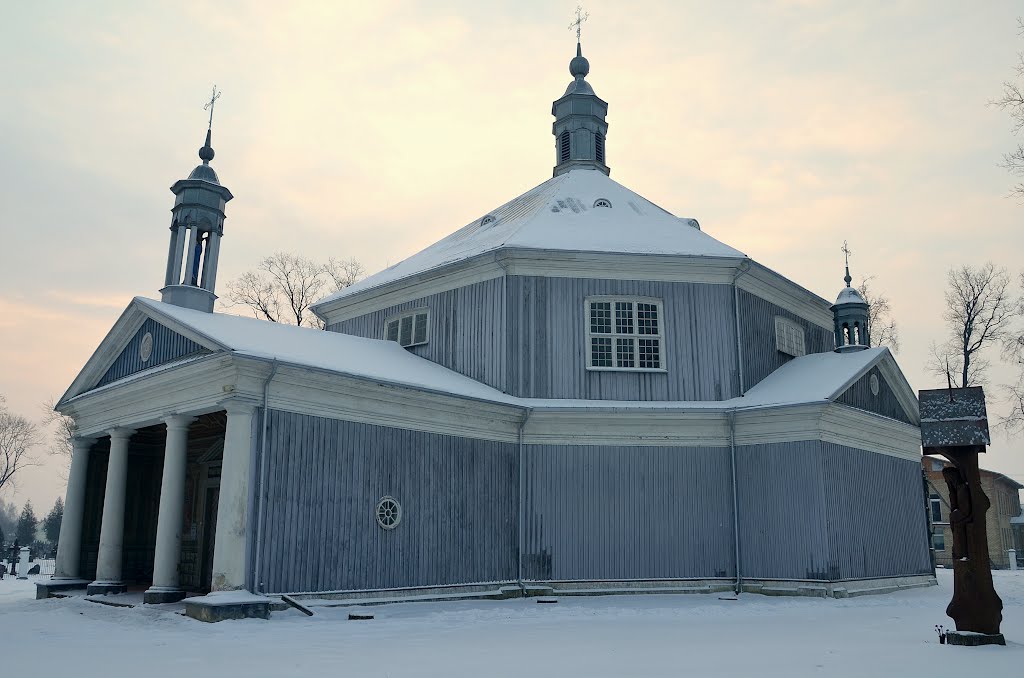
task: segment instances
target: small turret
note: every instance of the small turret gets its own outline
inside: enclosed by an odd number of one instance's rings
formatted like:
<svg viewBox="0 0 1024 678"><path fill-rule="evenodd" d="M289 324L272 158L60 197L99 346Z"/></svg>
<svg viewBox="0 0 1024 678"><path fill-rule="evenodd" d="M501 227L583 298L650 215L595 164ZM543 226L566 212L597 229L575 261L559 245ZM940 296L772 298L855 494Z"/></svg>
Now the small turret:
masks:
<svg viewBox="0 0 1024 678"><path fill-rule="evenodd" d="M846 255L845 287L840 293L831 309L833 313L835 333L835 351L841 353L862 350L870 347L869 306L859 291L851 286L852 279L849 269L849 257L850 251L844 241L843 251Z"/></svg>
<svg viewBox="0 0 1024 678"><path fill-rule="evenodd" d="M226 203L233 198L231 192L220 184L217 174L209 164L215 155L211 142L212 132L212 105L219 96L215 89L210 105L211 118L204 145L199 151L201 162L187 178L176 182L170 189L176 197L172 213L170 242L164 286L160 291L163 302L212 313L216 298L215 289L220 240L223 234Z"/></svg>
<svg viewBox="0 0 1024 678"><path fill-rule="evenodd" d="M605 143L608 127L606 120L608 104L596 96L592 87L585 79L590 70L589 61L583 56L579 36L579 26L586 17L577 13L577 21L569 28L577 28L577 55L570 60L569 71L574 78L561 98L553 102L552 113L556 119L553 125L553 133L555 137L556 163L553 174L556 176L577 168L595 169L610 174L605 155Z"/></svg>

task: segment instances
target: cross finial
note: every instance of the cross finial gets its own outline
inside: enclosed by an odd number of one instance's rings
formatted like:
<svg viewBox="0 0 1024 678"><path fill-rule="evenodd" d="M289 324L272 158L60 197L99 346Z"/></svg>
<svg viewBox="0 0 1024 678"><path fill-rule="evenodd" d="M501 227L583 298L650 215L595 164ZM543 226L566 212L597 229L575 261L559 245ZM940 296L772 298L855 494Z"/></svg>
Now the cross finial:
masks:
<svg viewBox="0 0 1024 678"><path fill-rule="evenodd" d="M222 93L217 90L216 86L214 84L210 100L204 105L204 110L208 109L210 113L208 129L212 129L212 121L216 100L221 97Z"/></svg>
<svg viewBox="0 0 1024 678"><path fill-rule="evenodd" d="M850 249L846 240L844 240L843 246L841 249L845 256L845 275L844 280L847 287L851 287L852 278L849 271L849 258L852 253Z"/></svg>
<svg viewBox="0 0 1024 678"><path fill-rule="evenodd" d="M577 19L568 26L569 30L575 29L576 32L577 42L580 43L581 35L581 25L589 18L589 13L584 13L581 5L577 5L575 12Z"/></svg>

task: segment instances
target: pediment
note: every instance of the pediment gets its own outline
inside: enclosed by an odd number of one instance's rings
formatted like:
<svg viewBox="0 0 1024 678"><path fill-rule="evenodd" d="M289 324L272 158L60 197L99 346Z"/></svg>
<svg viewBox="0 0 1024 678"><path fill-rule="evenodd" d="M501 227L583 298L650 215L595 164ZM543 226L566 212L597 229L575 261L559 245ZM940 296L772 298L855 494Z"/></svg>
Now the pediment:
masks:
<svg viewBox="0 0 1024 678"><path fill-rule="evenodd" d="M109 385L132 376L222 348L184 327L174 327L163 318L158 318L137 300L133 300L116 322L57 404L58 409L70 399L89 391Z"/></svg>
<svg viewBox="0 0 1024 678"><path fill-rule="evenodd" d="M833 398L833 402L846 405L916 426L920 423L919 409L916 395L890 353L886 350L883 355Z"/></svg>

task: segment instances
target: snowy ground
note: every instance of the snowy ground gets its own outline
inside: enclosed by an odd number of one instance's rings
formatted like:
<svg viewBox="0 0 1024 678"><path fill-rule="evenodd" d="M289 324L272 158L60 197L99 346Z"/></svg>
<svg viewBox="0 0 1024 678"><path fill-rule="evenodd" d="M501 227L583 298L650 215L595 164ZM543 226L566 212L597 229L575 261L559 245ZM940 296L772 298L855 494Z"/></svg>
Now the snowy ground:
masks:
<svg viewBox="0 0 1024 678"><path fill-rule="evenodd" d="M996 588L1004 602L1003 628L1009 646L973 648L939 646L933 625L951 625L943 610L951 594L951 573L939 571L939 587L842 600L779 598L745 594L737 601L720 600L717 595L647 595L560 599L557 605L543 605L529 600L398 604L369 608L377 617L371 621L347 621L348 608L323 609L310 619L293 610L273 614L269 621L251 620L203 624L158 607L115 608L77 599L34 600L32 581L0 580L0 654L3 670L54 675L172 677L210 675L275 676L315 675L388 676L799 676L1005 676L1024 675L1024 571L995 573Z"/></svg>

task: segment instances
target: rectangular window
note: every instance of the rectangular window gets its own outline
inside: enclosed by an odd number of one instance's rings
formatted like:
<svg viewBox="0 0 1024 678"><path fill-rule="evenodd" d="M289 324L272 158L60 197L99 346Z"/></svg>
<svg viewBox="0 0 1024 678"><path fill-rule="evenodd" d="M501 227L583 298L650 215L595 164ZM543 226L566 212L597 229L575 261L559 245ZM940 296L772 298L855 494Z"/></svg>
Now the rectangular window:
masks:
<svg viewBox="0 0 1024 678"><path fill-rule="evenodd" d="M934 472L940 472L944 469L944 464L942 460L932 458L931 461L931 470Z"/></svg>
<svg viewBox="0 0 1024 678"><path fill-rule="evenodd" d="M941 500L938 494L932 493L929 498L931 519L933 523L942 522L941 507Z"/></svg>
<svg viewBox="0 0 1024 678"><path fill-rule="evenodd" d="M938 528L933 531L932 536L932 547L937 551L945 551L945 536L944 529Z"/></svg>
<svg viewBox="0 0 1024 678"><path fill-rule="evenodd" d="M613 298L591 298L586 301L587 315L588 369L661 371L664 364L662 354L662 306L660 301L647 299Z"/></svg>
<svg viewBox="0 0 1024 678"><path fill-rule="evenodd" d="M404 347L408 347L428 343L428 327L429 315L427 311L421 310L390 318L385 322L384 339L391 341L395 341Z"/></svg>
<svg viewBox="0 0 1024 678"><path fill-rule="evenodd" d="M805 355L806 351L803 326L794 321L780 316L776 316L775 323L777 350L786 354L797 357Z"/></svg>

